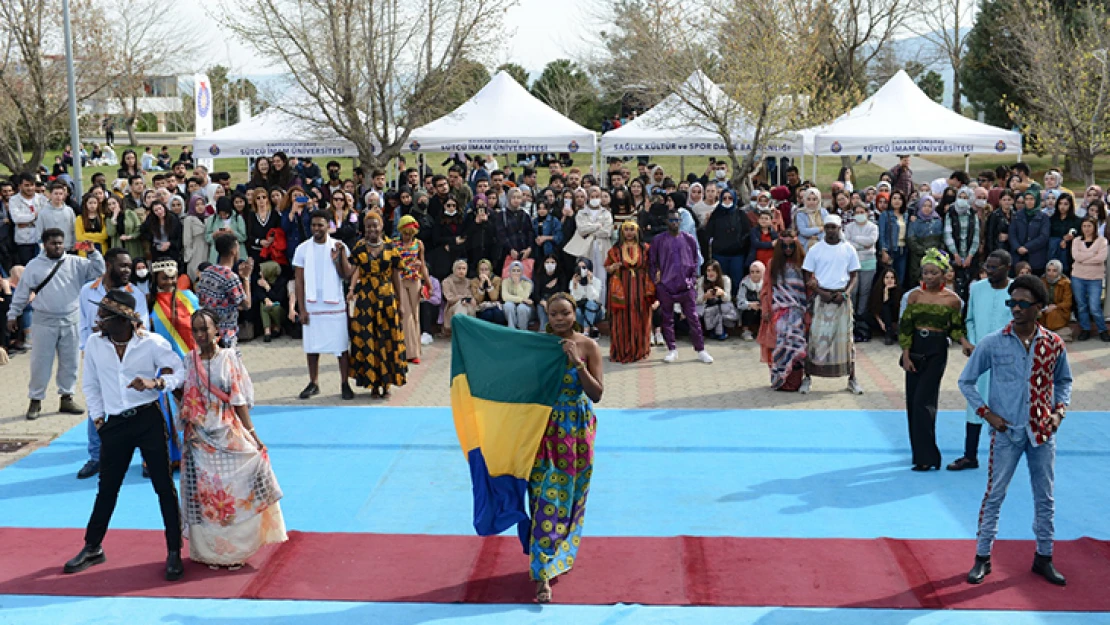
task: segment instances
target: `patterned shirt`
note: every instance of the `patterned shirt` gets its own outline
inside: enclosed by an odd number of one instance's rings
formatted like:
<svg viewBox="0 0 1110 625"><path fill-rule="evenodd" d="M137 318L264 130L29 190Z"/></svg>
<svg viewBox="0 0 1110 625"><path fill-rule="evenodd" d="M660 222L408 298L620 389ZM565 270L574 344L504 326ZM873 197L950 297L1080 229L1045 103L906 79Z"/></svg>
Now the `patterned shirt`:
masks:
<svg viewBox="0 0 1110 625"><path fill-rule="evenodd" d="M219 329L221 338L227 346L234 346L237 342L239 304L245 300L246 294L241 279L231 268L220 265L210 265L198 277L194 290L202 308L210 308L217 312L220 320Z"/></svg>

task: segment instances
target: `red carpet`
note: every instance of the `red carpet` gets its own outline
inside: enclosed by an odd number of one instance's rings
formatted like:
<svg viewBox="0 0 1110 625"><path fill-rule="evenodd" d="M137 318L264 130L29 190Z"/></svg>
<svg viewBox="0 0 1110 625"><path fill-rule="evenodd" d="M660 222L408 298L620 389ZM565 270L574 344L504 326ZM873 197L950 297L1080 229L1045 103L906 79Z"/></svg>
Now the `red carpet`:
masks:
<svg viewBox="0 0 1110 625"><path fill-rule="evenodd" d="M557 581L555 601L579 604L612 604L904 608L1069 611L1110 611L1110 595L1104 591L1110 576L1110 543L1087 539L1057 543L1056 560L1069 579L1069 587L1060 589L1029 573L1034 548L1030 541L1000 541L995 549L994 572L981 587L967 585L963 579L974 555L972 541L944 541L799 539L586 537L574 570ZM397 602L528 603L535 589L526 576L527 562L515 537L290 533L290 542L262 551L240 572L214 571L187 562L185 580L172 584L162 581L163 543L162 532L111 530L105 543L108 562L76 575L61 575L61 565L81 548L83 530L0 528L0 594L286 599Z"/></svg>

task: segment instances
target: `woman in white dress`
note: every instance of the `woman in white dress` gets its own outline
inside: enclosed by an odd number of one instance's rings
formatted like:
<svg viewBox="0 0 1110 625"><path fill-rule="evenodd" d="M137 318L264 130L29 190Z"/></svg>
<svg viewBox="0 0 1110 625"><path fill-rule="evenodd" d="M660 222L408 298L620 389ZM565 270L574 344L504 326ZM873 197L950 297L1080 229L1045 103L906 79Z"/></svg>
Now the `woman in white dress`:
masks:
<svg viewBox="0 0 1110 625"><path fill-rule="evenodd" d="M607 278L605 269L607 256L612 246L611 237L613 226L613 216L609 210L601 206L601 188L593 185L588 192L581 188L575 191L576 195L587 194L589 199L585 206L577 211L575 216L576 228L574 236L564 247L564 252L578 258L589 258L593 264L595 275L604 286Z"/></svg>
<svg viewBox="0 0 1110 625"><path fill-rule="evenodd" d="M240 567L265 544L285 542L287 537L279 503L282 493L272 470L267 450L255 432L250 415L253 399L253 387L249 375L236 350L218 347L218 318L213 310L201 309L192 316L192 329L197 348L185 358L186 377L178 425L183 434L183 453L181 479L182 518L190 548L190 558L214 568L224 566L233 569Z"/></svg>

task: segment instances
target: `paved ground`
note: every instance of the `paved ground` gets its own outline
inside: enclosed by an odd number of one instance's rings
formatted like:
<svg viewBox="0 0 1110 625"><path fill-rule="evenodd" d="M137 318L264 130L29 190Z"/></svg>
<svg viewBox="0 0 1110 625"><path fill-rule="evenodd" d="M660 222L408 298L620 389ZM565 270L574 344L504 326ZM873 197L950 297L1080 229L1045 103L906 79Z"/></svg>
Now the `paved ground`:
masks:
<svg viewBox="0 0 1110 625"><path fill-rule="evenodd" d="M811 395L770 391L766 366L760 362L756 345L733 338L723 343L711 342L708 348L717 361L710 366L697 362L688 343L680 352L681 362L669 365L663 363L664 348L655 348L649 360L627 366L605 362L605 394L601 406L615 408L711 408L847 409L904 409L903 373L897 366L898 348L873 342L857 346L858 372L866 394L856 397L845 391L845 379L815 379ZM28 357L15 356L10 364L0 369L0 440L31 441L29 445L13 453L0 453L0 467L4 467L82 421L83 417L57 414L57 393L51 385L43 417L33 422L25 420ZM257 404L302 404L296 397L308 379L300 342L281 337L268 345L257 341L243 345L243 353L255 384ZM359 391L353 405L448 406L449 342L440 339L425 348L422 364L410 367L409 383L384 402L371 400L367 392ZM1072 410L1104 410L1110 402L1110 348L1098 341L1068 344L1076 381ZM941 409L961 409L965 405L955 384L966 358L952 348L941 394ZM340 404L337 366L333 360L321 369L322 394L304 405ZM513 371L506 369L506 380L511 381ZM607 354L607 338L601 341Z"/></svg>

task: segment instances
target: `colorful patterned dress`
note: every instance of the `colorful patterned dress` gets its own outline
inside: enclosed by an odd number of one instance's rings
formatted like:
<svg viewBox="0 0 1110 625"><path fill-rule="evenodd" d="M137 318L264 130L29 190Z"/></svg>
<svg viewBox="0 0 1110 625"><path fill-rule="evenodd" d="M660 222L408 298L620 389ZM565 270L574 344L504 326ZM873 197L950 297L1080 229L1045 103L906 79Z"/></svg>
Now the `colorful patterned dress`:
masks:
<svg viewBox="0 0 1110 625"><path fill-rule="evenodd" d="M550 580L572 569L580 544L586 503L593 466L593 447L596 430L596 418L591 400L585 395L576 368L570 367L564 376L559 397L553 409L533 467L529 487L531 510L531 524L521 523L522 534L527 531L527 552L530 558L530 573L533 580Z"/></svg>
<svg viewBox="0 0 1110 625"><path fill-rule="evenodd" d="M800 384L807 352L807 341L806 334L807 292L802 271L795 263L788 263L783 268L781 278L776 282L773 272L765 279L761 295L761 309L772 313L763 317L758 339L761 346L761 360L769 365L772 390L796 391Z"/></svg>
<svg viewBox="0 0 1110 625"><path fill-rule="evenodd" d="M608 290L611 331L610 359L614 362L629 363L644 359L650 354L651 298L649 293L648 244L640 244L627 248L622 244L610 249L606 261L608 265L620 264L619 270L609 275L610 285ZM623 296L623 301L618 301L618 296Z"/></svg>
<svg viewBox="0 0 1110 625"><path fill-rule="evenodd" d="M390 386L402 386L406 383L407 366L403 327L393 280L394 272L400 269L401 253L390 240L385 239L380 254L374 257L365 240L357 241L352 252L351 261L359 270L359 280L355 288L355 310L350 322L350 377L355 379L357 385L381 393L388 392Z"/></svg>
<svg viewBox="0 0 1110 625"><path fill-rule="evenodd" d="M252 406L254 386L235 349L218 349L210 360L203 360L195 350L185 358L185 380L179 420L183 436L183 456L181 480L182 518L192 560L212 565L241 565L265 544L284 542L287 537L279 504L282 494L265 449L260 450L235 413L235 406Z"/></svg>

